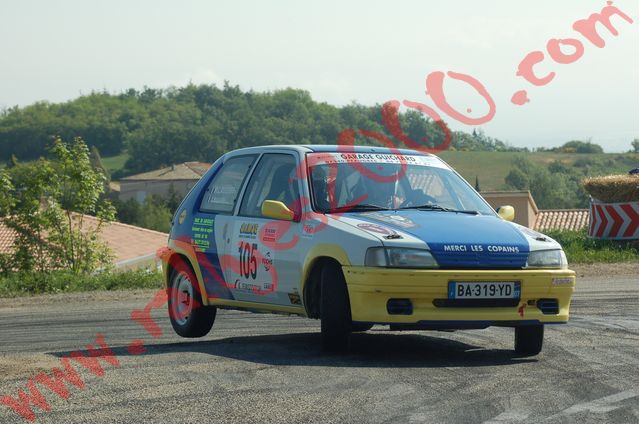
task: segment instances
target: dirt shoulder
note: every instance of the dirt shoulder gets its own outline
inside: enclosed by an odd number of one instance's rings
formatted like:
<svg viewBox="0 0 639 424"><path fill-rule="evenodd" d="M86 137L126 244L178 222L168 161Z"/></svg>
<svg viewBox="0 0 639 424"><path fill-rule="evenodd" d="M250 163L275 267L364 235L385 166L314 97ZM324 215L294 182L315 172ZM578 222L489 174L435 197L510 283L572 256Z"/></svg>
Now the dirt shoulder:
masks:
<svg viewBox="0 0 639 424"><path fill-rule="evenodd" d="M157 292L157 289L137 289L135 290L95 291L52 294L19 297L13 298L0 298L0 308L22 307L33 305L98 301L110 301L145 299L152 299ZM639 262L631 262L629 263L612 263L580 264L570 265L570 269L574 270L578 277L618 276L637 276L639 284Z"/></svg>
<svg viewBox="0 0 639 424"><path fill-rule="evenodd" d="M595 277L599 276L602 277L619 275L620 276L637 276L639 284L639 262L625 262L621 263L606 263L584 264L569 265L570 269L574 270L578 277Z"/></svg>
<svg viewBox="0 0 639 424"><path fill-rule="evenodd" d="M137 289L133 290L95 291L48 294L29 296L10 298L0 298L0 308L22 307L35 305L91 302L100 301L115 301L138 300L151 300L157 292L157 289Z"/></svg>

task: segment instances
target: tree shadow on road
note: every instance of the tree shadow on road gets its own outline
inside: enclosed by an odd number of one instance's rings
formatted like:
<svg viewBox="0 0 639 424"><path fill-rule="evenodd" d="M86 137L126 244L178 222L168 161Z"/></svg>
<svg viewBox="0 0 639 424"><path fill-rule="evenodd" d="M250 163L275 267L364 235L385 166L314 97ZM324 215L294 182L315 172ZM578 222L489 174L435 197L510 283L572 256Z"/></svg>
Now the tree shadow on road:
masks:
<svg viewBox="0 0 639 424"><path fill-rule="evenodd" d="M274 335L239 336L212 340L189 341L174 343L146 344L144 353L130 353L127 346L111 347L117 357L159 355L177 353L201 353L267 365L294 366L368 367L383 368L412 367L423 368L495 366L500 365L511 365L537 361L533 358L518 358L512 350L496 349L489 350L465 343L440 337L433 337L415 334L392 334L372 331L374 332L353 334L350 352L342 354L329 354L321 351L321 337L319 333L293 333ZM66 356L69 352L54 352L55 356Z"/></svg>

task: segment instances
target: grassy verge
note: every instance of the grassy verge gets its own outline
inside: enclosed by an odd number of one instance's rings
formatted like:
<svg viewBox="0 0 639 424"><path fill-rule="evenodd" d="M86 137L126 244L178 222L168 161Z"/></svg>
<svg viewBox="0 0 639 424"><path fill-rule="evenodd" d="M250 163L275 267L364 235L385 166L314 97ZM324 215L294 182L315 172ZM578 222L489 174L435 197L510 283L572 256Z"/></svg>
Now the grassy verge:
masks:
<svg viewBox="0 0 639 424"><path fill-rule="evenodd" d="M594 263L638 262L639 269L639 242L625 241L599 240L588 238L585 229L580 231L555 231L547 232L548 235L558 241L563 247L568 259L569 263L583 263L587 264Z"/></svg>
<svg viewBox="0 0 639 424"><path fill-rule="evenodd" d="M44 273L29 273L19 272L0 277L0 297L8 297L25 296L37 294L71 292L103 290L121 290L125 289L162 288L162 276L160 272L138 271L130 271L113 273L109 272L92 275L77 275L64 270Z"/></svg>
<svg viewBox="0 0 639 424"><path fill-rule="evenodd" d="M124 152L119 155L107 157L102 157L102 163L107 170L112 174L117 171L119 171L123 169L126 162L129 158L128 153Z"/></svg>

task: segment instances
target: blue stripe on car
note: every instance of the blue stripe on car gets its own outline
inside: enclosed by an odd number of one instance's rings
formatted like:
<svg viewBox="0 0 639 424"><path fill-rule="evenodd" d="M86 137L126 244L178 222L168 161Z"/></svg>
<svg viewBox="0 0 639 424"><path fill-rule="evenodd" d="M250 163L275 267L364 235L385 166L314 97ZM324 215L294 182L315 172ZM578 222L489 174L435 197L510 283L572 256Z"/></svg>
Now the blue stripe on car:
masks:
<svg viewBox="0 0 639 424"><path fill-rule="evenodd" d="M418 210L401 210L395 211L374 212L376 214L358 213L351 214L353 218L386 226L399 231L403 231L427 243L436 259L441 267L456 268L521 268L525 266L530 249L526 237L512 225L495 216L473 215L449 212ZM403 220L394 221L391 216L400 216ZM412 227L406 227L406 220L413 223Z"/></svg>

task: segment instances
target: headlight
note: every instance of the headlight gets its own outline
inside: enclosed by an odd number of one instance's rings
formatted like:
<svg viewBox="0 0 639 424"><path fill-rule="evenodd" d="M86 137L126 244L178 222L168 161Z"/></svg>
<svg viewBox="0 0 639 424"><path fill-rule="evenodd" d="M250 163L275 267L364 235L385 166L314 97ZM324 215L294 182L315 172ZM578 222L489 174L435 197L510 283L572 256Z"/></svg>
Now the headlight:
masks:
<svg viewBox="0 0 639 424"><path fill-rule="evenodd" d="M438 268L438 264L430 251L421 249L401 248L392 248L374 247L367 250L365 261L365 266L384 267L409 268Z"/></svg>
<svg viewBox="0 0 639 424"><path fill-rule="evenodd" d="M567 269L568 266L565 254L560 248L555 250L550 250L532 251L529 255L527 265L528 268L552 268Z"/></svg>

